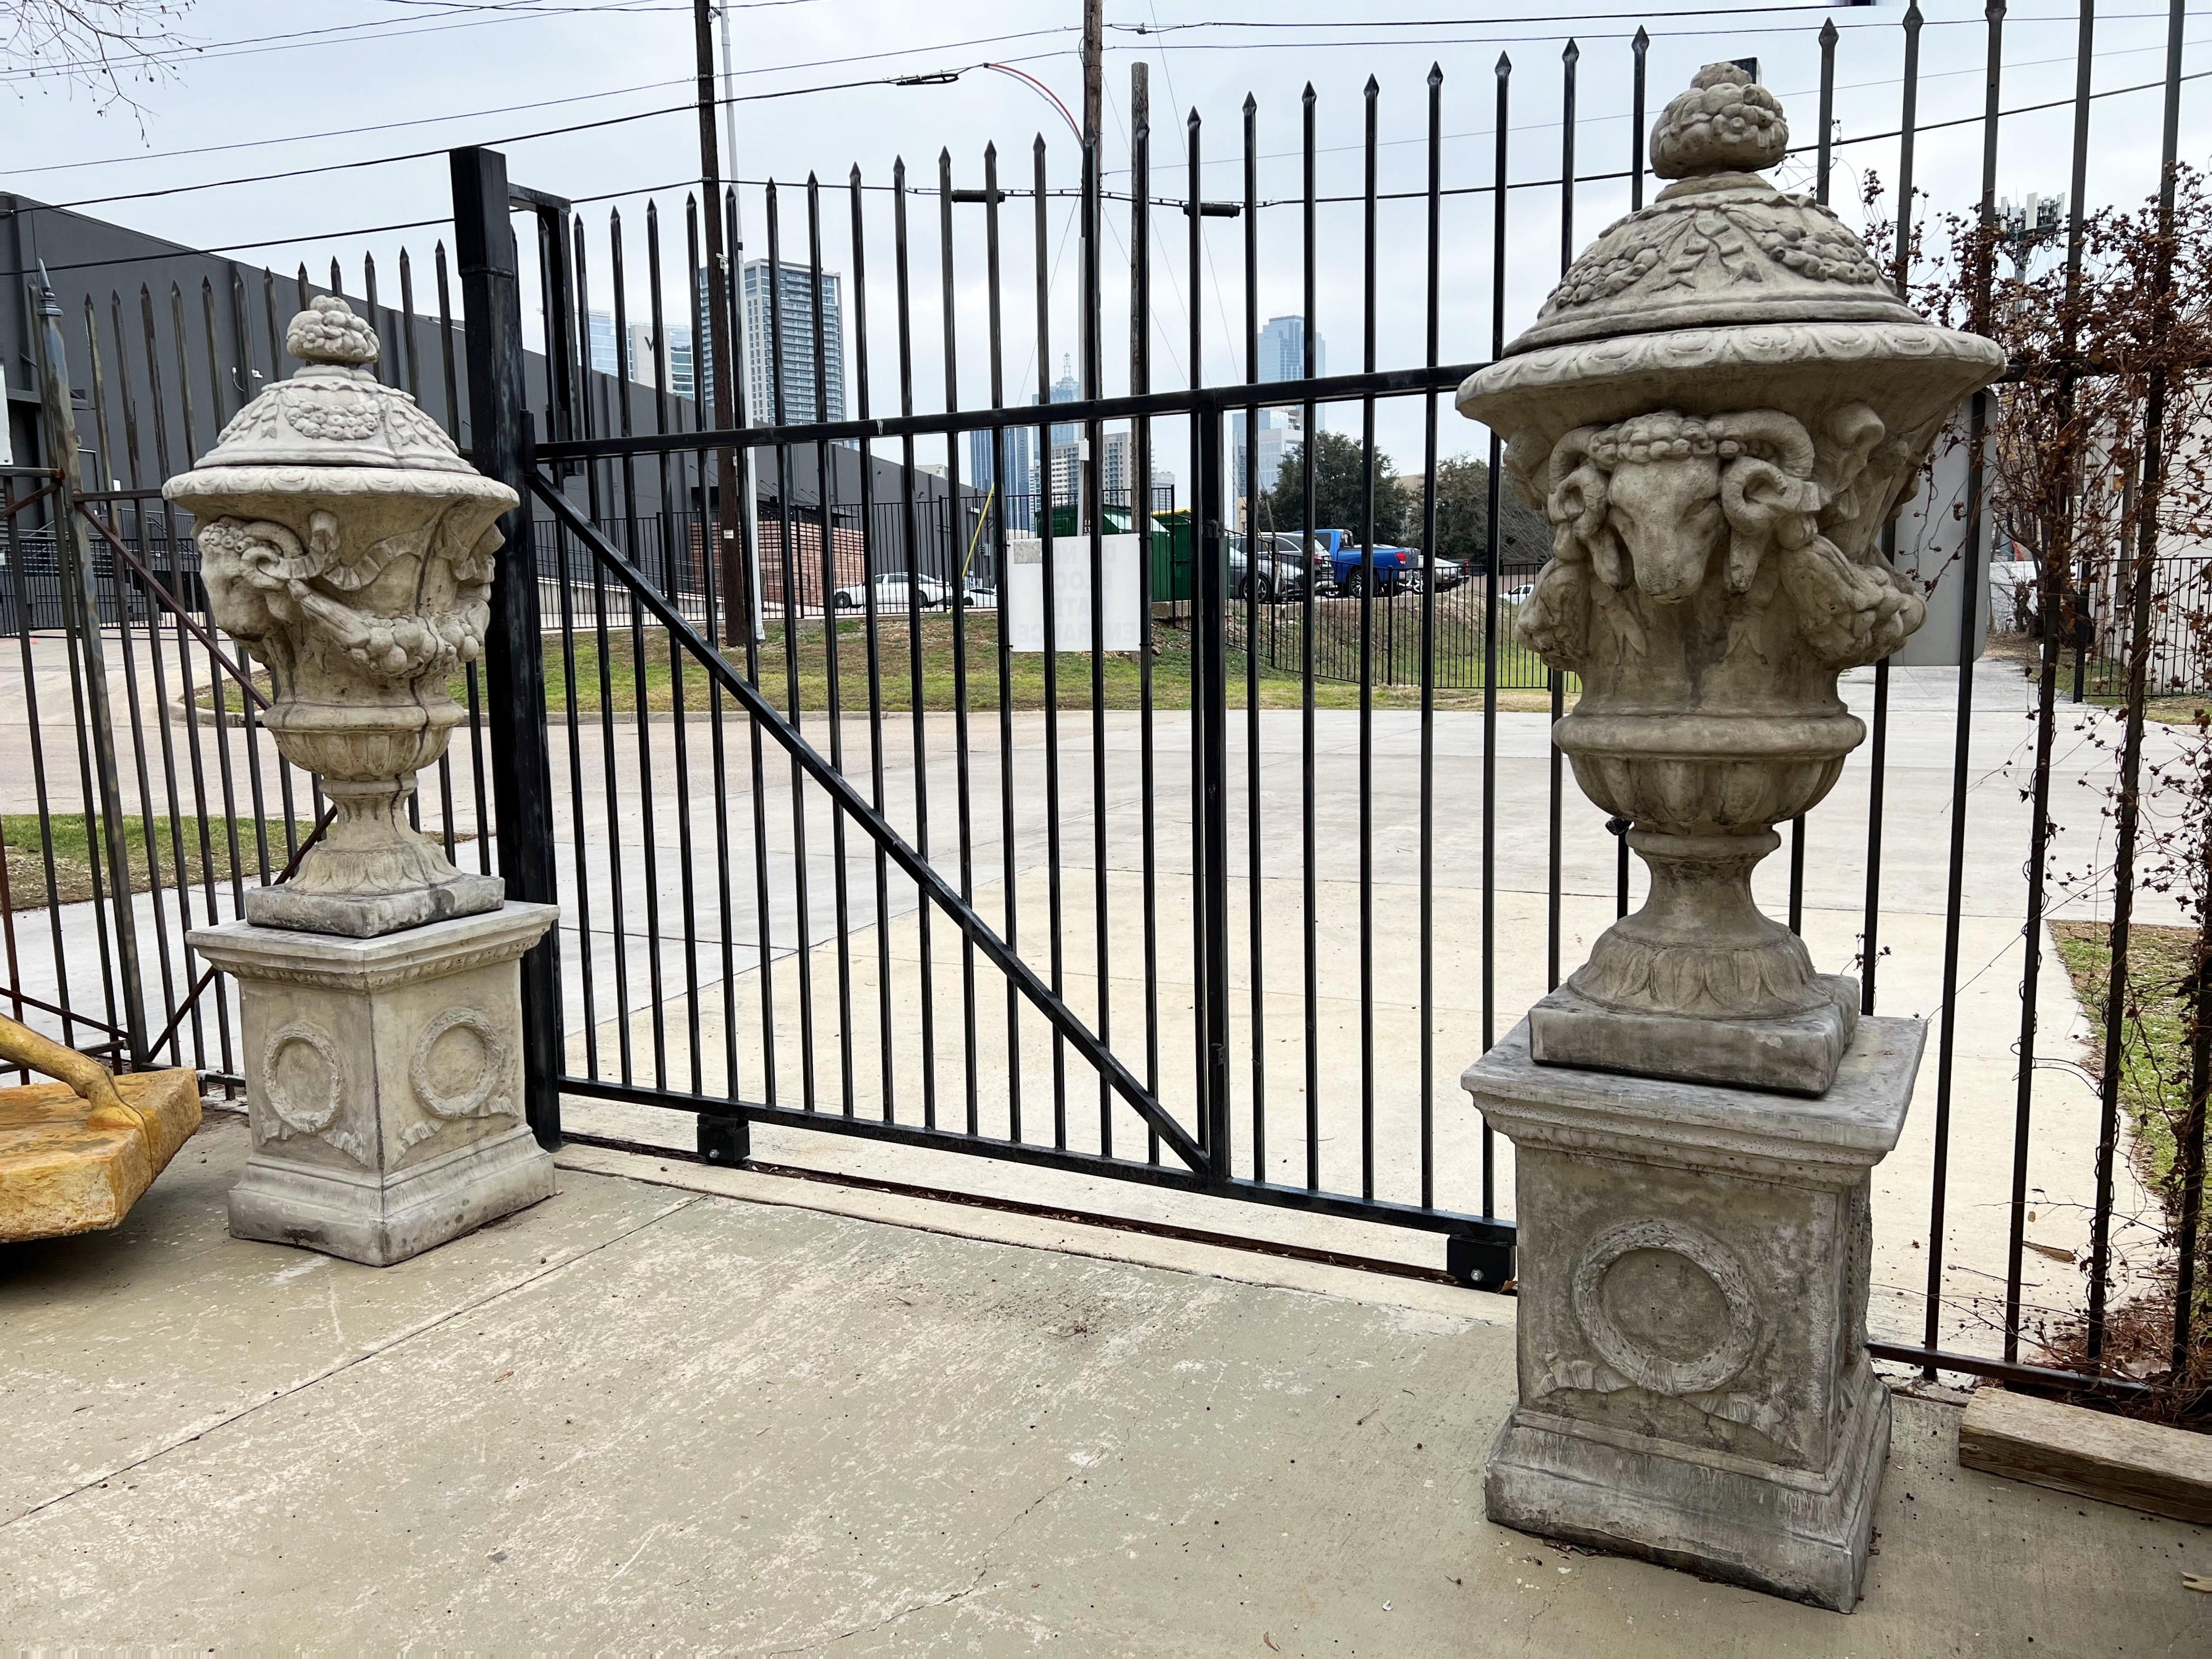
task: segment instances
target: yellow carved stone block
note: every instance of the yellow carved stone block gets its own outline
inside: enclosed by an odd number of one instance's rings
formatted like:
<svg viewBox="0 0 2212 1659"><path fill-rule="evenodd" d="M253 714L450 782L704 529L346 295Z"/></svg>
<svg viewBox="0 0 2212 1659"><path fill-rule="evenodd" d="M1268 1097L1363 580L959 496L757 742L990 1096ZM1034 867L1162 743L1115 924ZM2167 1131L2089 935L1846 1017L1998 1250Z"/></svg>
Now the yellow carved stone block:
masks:
<svg viewBox="0 0 2212 1659"><path fill-rule="evenodd" d="M112 1110L94 1123L94 1109L64 1082L0 1089L0 1241L21 1241L116 1227L201 1121L200 1085L193 1070L180 1069L118 1076L113 1084L123 1102L143 1120L143 1126L111 1127Z"/></svg>

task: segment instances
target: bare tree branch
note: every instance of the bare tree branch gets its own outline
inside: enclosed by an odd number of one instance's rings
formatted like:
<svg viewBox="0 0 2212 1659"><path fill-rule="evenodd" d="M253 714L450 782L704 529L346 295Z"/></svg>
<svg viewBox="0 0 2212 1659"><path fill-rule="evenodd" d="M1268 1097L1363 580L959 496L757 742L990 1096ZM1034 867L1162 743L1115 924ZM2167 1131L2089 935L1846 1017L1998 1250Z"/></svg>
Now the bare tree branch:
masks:
<svg viewBox="0 0 2212 1659"><path fill-rule="evenodd" d="M173 72L171 59L179 47L191 47L178 28L195 0L0 0L0 65L15 82L19 94L32 82L46 82L91 93L102 111L118 104L137 113L142 110L131 89L150 84Z"/></svg>

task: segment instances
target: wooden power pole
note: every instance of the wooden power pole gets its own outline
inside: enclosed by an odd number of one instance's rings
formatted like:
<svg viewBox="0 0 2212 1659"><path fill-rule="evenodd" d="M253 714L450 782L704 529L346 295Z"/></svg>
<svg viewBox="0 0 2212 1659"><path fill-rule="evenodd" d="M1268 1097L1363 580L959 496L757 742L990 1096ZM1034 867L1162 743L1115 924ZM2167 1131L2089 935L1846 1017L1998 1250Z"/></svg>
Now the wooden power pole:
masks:
<svg viewBox="0 0 2212 1659"><path fill-rule="evenodd" d="M708 317L710 349L708 354L714 428L726 431L735 426L735 337L731 317L732 273L724 240L723 202L715 116L715 63L710 0L694 0L696 96L702 175L701 211L709 281ZM749 636L755 607L740 532L745 518L740 471L733 448L719 448L714 560L719 568L724 614L722 643L736 646ZM695 393L699 355L695 352Z"/></svg>
<svg viewBox="0 0 2212 1659"><path fill-rule="evenodd" d="M1082 135L1084 144L1096 150L1099 142L1103 117L1103 0L1084 0L1083 41L1082 46L1083 97Z"/></svg>

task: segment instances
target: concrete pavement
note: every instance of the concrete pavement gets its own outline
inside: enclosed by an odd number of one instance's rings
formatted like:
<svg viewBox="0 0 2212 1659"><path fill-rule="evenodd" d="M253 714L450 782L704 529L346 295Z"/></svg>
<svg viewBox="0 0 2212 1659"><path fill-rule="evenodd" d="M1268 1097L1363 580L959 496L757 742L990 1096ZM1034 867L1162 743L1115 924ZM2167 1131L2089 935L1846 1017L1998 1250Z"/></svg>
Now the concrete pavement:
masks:
<svg viewBox="0 0 2212 1659"><path fill-rule="evenodd" d="M1626 1560L1565 1552L1482 1520L1478 1472L1511 1395L1511 1334L1485 1297L1358 1276L1361 1300L1111 1260L1114 1234L1084 1258L669 1188L640 1160L629 1177L565 1170L559 1197L423 1258L382 1271L224 1236L221 1195L246 1152L242 1123L216 1118L117 1234L0 1249L0 1335L12 1367L0 1432L0 1626L20 1646L714 1651L762 1655L1335 1655L1766 1659L1771 1656L2180 1655L2201 1652L2210 1609L2180 1578L2208 1569L2209 1531L1959 1470L1953 1406L1902 1398L1864 1602L1846 1619Z"/></svg>

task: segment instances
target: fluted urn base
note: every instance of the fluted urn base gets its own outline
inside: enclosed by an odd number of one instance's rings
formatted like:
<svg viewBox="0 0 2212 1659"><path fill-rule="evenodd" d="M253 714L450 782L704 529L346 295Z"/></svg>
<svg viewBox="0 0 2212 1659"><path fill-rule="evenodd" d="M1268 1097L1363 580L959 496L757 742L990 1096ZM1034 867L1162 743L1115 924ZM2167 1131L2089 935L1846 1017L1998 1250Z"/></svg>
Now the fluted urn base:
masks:
<svg viewBox="0 0 2212 1659"><path fill-rule="evenodd" d="M1859 986L1850 976L1816 974L1802 939L1758 910L1749 889L1752 870L1779 842L1770 830L1726 835L1679 835L1638 828L1627 839L1651 872L1651 891L1643 908L1617 922L1596 940L1589 962L1530 1011L1531 1054L1535 1062L1818 1096L1831 1086L1858 1023Z"/></svg>

